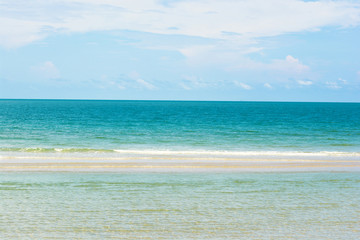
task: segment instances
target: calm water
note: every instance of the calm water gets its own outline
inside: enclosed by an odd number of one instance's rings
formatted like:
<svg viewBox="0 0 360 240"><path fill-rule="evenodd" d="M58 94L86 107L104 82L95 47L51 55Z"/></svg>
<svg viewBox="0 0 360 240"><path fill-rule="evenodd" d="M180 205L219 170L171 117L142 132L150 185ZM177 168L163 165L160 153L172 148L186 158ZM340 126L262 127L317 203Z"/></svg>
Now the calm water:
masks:
<svg viewBox="0 0 360 240"><path fill-rule="evenodd" d="M118 150L154 150L227 151L245 151L310 152L319 152L323 151L360 153L360 103L282 103L260 102L177 102L155 101L66 101L26 100L0 100L0 152L86 152L99 151L110 152Z"/></svg>
<svg viewBox="0 0 360 240"><path fill-rule="evenodd" d="M0 239L342 239L351 240L360 239L360 175L358 171L344 173L325 171L314 173L229 173L219 172L193 173L125 172L119 173L41 172L7 172L3 170L0 174ZM119 101L56 101L34 100L0 100L0 163L16 161L56 161L64 159L89 162L101 159L113 161L111 157L147 156L149 161L165 153L168 160L183 158L185 152L192 160L205 156L216 156L220 159L225 156L265 155L272 158L295 156L326 159L334 157L349 158L353 161L360 161L360 104L326 103L195 102Z"/></svg>
<svg viewBox="0 0 360 240"><path fill-rule="evenodd" d="M144 174L80 173L0 173L0 239L7 239L275 239L335 239L353 240L360 239L360 174L356 173L249 173L235 174L225 173L170 174L150 173Z"/></svg>

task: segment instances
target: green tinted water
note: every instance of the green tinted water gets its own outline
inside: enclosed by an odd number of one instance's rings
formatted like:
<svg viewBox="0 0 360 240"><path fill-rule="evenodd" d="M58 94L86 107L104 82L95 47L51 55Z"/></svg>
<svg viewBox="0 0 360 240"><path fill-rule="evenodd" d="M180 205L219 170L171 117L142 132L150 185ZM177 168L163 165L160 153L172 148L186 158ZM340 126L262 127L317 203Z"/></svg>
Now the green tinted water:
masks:
<svg viewBox="0 0 360 240"><path fill-rule="evenodd" d="M344 239L348 240L360 238L360 174L356 173L230 173L180 173L176 174L166 173L138 173L126 174L104 173L58 173L0 173L0 239L7 239Z"/></svg>

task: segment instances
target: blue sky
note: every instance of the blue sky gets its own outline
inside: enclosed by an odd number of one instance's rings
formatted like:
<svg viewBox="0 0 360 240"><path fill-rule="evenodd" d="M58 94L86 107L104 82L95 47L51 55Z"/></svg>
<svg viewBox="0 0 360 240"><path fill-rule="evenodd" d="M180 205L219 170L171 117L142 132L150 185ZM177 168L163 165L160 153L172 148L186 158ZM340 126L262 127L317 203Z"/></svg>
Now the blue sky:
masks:
<svg viewBox="0 0 360 240"><path fill-rule="evenodd" d="M279 0L142 0L130 1L108 0L60 0L48 1L2 0L0 6L0 98L107 99L212 100L259 101L341 101L360 102L360 1L351 0L321 1Z"/></svg>

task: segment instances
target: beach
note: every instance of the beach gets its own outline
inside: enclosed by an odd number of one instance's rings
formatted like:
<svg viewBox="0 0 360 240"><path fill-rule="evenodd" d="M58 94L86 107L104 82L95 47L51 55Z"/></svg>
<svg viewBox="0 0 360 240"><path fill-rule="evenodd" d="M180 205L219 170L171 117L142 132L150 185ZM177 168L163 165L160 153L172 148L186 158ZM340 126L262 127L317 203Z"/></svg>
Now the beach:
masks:
<svg viewBox="0 0 360 240"><path fill-rule="evenodd" d="M140 1L90 0L23 1L1 0L0 7L0 240L96 240L100 239L209 240L360 240L360 0L191 0L144 0Z"/></svg>
<svg viewBox="0 0 360 240"><path fill-rule="evenodd" d="M347 239L360 239L359 222L360 147L359 104L218 102L104 101L9 100L0 100L0 133L0 239Z"/></svg>
<svg viewBox="0 0 360 240"><path fill-rule="evenodd" d="M360 162L357 155L351 154L336 154L332 153L314 154L286 154L278 155L268 152L261 155L256 155L248 153L220 152L198 152L156 151L139 151L137 152L129 151L121 153L76 154L62 154L58 153L36 154L17 154L10 156L3 155L0 159L0 171L58 171L123 172L319 172L325 172L329 171L342 172L360 172Z"/></svg>
<svg viewBox="0 0 360 240"><path fill-rule="evenodd" d="M221 239L358 239L360 235L359 191L360 181L360 166L357 155L326 153L308 154L290 153L279 155L269 152L263 153L259 156L253 153L215 152L143 151L123 151L119 153L14 153L10 156L3 154L0 160L0 199L1 203L0 235L2 239L20 239L24 238L47 239Z"/></svg>

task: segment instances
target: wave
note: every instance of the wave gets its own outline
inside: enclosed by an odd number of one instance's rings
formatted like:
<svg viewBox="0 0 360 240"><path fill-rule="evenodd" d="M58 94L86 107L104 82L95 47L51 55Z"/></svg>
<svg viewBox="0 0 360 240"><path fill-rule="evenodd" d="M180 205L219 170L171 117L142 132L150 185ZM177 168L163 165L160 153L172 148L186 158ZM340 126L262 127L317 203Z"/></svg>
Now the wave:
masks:
<svg viewBox="0 0 360 240"><path fill-rule="evenodd" d="M182 151L168 150L113 150L118 153L129 154L137 154L160 155L205 155L228 156L285 156L360 156L360 152L350 152L328 151L311 152L289 151L225 151L203 150L186 150Z"/></svg>
<svg viewBox="0 0 360 240"><path fill-rule="evenodd" d="M28 147L24 148L0 148L0 152L16 152L35 153L54 153L58 152L69 153L87 153L106 152L114 152L114 150L102 149L79 148L51 148L33 147Z"/></svg>
<svg viewBox="0 0 360 240"><path fill-rule="evenodd" d="M311 156L318 157L334 156L343 157L360 157L360 152L352 152L330 151L319 151L315 152L305 151L233 151L211 150L173 150L165 149L161 150L149 149L103 149L81 148L52 148L30 147L24 148L0 148L0 152L34 153L80 153L78 154L85 153L93 154L102 153L110 153L118 155L123 155L127 156L130 155L153 156L211 156L226 157L224 156L233 157L253 157L251 156L275 157L279 156L286 157L313 157Z"/></svg>

